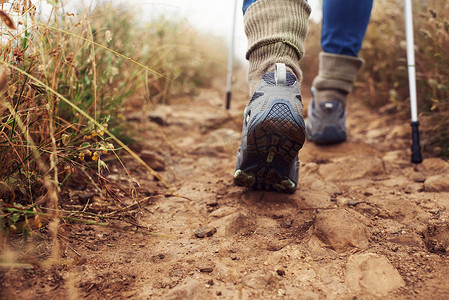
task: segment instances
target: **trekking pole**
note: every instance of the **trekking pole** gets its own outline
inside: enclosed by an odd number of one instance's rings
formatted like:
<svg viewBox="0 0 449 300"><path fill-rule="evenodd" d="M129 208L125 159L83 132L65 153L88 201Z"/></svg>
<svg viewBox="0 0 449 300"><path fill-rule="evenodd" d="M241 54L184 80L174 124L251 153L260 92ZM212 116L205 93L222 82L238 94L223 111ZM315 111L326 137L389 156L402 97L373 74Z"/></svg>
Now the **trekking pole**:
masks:
<svg viewBox="0 0 449 300"><path fill-rule="evenodd" d="M411 151L412 151L411 158L411 163L422 163L422 158L419 140L419 127L417 107L416 79L415 68L414 41L412 10L412 5L411 0L404 0L405 25L406 33L407 57L408 71L409 83L411 111L412 142Z"/></svg>
<svg viewBox="0 0 449 300"><path fill-rule="evenodd" d="M227 83L226 104L226 109L230 109L231 93L232 74L233 68L234 49L235 41L235 32L236 20L237 4L238 0L235 0L234 7L234 11L231 40L231 45L229 50L228 59L228 64Z"/></svg>

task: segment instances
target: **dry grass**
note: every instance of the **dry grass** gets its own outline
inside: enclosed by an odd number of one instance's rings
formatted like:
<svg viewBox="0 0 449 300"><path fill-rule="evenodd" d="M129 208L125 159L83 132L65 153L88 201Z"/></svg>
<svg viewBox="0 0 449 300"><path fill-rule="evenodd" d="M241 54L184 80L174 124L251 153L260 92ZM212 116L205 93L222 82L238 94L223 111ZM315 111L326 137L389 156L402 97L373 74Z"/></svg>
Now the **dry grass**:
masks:
<svg viewBox="0 0 449 300"><path fill-rule="evenodd" d="M224 76L226 69L226 50L221 44L209 44L205 37L197 33L185 21L172 21L161 18L142 24L132 9L117 8L112 2L108 5L102 4L89 10L81 4L79 13L66 12L62 6L56 2L50 16L44 20L29 0L12 0L2 7L0 37L3 43L0 54L0 91L1 95L0 120L0 223L2 234L22 233L25 238L53 219L55 240L57 236L57 219L102 225L98 215L72 211L68 212L60 209L61 195L69 185L90 185L102 195L110 195L113 188L122 190L130 197L136 196L134 183L130 175L129 186L117 187L115 183L108 182L103 175L108 172L108 164L112 161L120 161L120 155L125 150L170 189L161 176L150 168L136 155L128 147L130 133L123 118L124 109L129 99L144 98L146 103L168 103L183 95L196 93L199 87L211 85L214 76ZM16 24L5 25L5 21ZM140 200L136 199L138 209Z"/></svg>
<svg viewBox="0 0 449 300"><path fill-rule="evenodd" d="M429 153L449 156L449 137L447 129L449 122L449 51L449 0L431 0L424 3L414 3L414 31L418 102L422 125L424 150ZM366 61L363 69L356 84L356 92L359 98L364 100L370 106L379 107L389 104L393 104L400 115L406 120L409 116L409 98L404 21L403 1L389 1L387 2L375 2L374 8L362 50L360 54Z"/></svg>

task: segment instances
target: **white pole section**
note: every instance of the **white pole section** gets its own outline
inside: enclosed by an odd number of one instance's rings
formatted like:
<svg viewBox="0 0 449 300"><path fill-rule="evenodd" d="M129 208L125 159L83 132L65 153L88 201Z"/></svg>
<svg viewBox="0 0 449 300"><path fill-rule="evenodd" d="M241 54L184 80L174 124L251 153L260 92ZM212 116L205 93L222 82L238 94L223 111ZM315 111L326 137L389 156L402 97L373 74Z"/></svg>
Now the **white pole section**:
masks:
<svg viewBox="0 0 449 300"><path fill-rule="evenodd" d="M419 139L419 128L417 105L416 80L415 65L414 38L413 23L412 4L411 0L404 0L405 27L406 31L407 59L408 68L409 84L410 96L411 118L412 137L412 141L411 152L412 150L411 161L413 163L422 163L422 158Z"/></svg>
<svg viewBox="0 0 449 300"><path fill-rule="evenodd" d="M236 22L237 6L238 0L235 0L234 6L233 21L231 39L231 43L228 56L227 84L226 103L226 109L230 109L231 93L231 85L232 81L233 63L234 54L235 42L235 32Z"/></svg>
<svg viewBox="0 0 449 300"><path fill-rule="evenodd" d="M411 0L404 0L405 20L406 37L407 53L407 59L409 79L410 100L411 104L411 122L418 122L417 102L416 81L415 65L414 44L413 18L412 11L412 4Z"/></svg>

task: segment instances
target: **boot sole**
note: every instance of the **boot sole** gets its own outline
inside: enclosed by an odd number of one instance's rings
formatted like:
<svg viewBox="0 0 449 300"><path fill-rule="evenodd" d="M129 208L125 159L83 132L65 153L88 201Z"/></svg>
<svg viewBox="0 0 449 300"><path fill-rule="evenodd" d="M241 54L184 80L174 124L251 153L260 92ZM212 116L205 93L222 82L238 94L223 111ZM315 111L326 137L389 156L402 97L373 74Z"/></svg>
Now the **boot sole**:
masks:
<svg viewBox="0 0 449 300"><path fill-rule="evenodd" d="M299 167L299 162L297 159L298 152L303 146L305 139L304 121L300 117L295 115L291 106L287 101L279 100L273 103L270 108L266 111L250 126L247 137L247 151L240 168L235 171L234 178L237 185L264 190L272 190L280 192L294 192L297 186Z"/></svg>

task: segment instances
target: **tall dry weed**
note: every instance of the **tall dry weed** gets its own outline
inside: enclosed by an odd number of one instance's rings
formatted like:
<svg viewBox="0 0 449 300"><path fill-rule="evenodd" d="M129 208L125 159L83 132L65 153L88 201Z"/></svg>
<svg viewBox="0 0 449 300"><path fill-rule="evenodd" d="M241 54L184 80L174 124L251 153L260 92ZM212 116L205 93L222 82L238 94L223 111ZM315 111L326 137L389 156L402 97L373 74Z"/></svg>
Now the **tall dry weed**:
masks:
<svg viewBox="0 0 449 300"><path fill-rule="evenodd" d="M129 99L143 95L152 103L169 102L178 96L195 93L199 87L211 85L212 77L226 73L225 47L211 45L183 21L172 21L161 18L139 24L138 15L131 9L124 9L112 5L106 6L100 3L89 10L81 4L78 13L64 11L65 7L57 1L50 1L55 4L50 16L43 18L29 0L11 0L3 11L13 21L17 20L17 29L8 28L2 24L0 36L4 46L0 54L0 85L2 94L0 112L0 226L4 233L21 232L25 235L41 226L43 222L28 222L37 216L42 220L58 213L58 204L65 199L60 192L70 186L92 185L101 195L105 186L102 174L108 170L106 159L119 159L118 148L128 150L126 143L130 134L123 116L125 104ZM43 208L50 208L52 213L42 212ZM152 174L164 182L157 173ZM149 173L154 172L147 165Z"/></svg>
<svg viewBox="0 0 449 300"><path fill-rule="evenodd" d="M430 0L423 2L414 2L414 31L418 102L422 123L424 151L449 156L449 133L447 129L449 122L449 51L449 0ZM377 1L374 6L371 19L360 55L365 59L365 64L358 78L355 91L359 98L372 107L380 107L392 102L405 121L409 116L409 92L404 21L403 1L396 1Z"/></svg>

